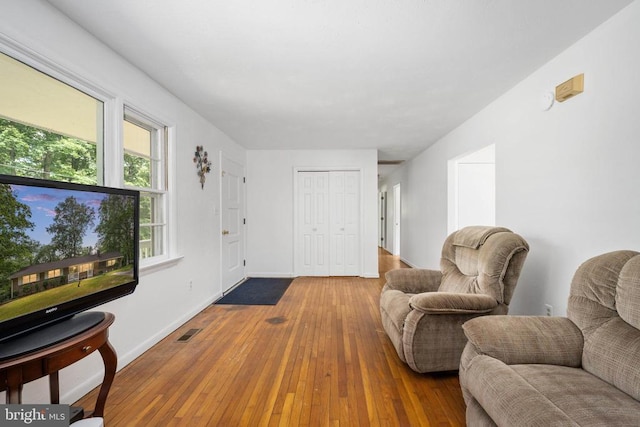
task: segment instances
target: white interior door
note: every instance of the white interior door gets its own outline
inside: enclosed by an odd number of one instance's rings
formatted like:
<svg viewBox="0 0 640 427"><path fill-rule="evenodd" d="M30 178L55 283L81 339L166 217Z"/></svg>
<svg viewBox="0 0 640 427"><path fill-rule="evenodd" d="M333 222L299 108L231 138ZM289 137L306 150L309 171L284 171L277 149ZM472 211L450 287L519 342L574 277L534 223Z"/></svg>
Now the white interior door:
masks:
<svg viewBox="0 0 640 427"><path fill-rule="evenodd" d="M360 244L359 231L360 227L359 190L359 171L331 171L329 175L330 181L330 276L350 276L359 274L359 250Z"/></svg>
<svg viewBox="0 0 640 427"><path fill-rule="evenodd" d="M224 293L245 278L244 222L244 166L222 156L221 161L221 250L221 259L222 289Z"/></svg>
<svg viewBox="0 0 640 427"><path fill-rule="evenodd" d="M378 203L379 231L379 246L382 248L387 248L388 246L386 240L386 214L387 216L386 207L386 192L379 192L378 198L379 204Z"/></svg>
<svg viewBox="0 0 640 427"><path fill-rule="evenodd" d="M393 237L393 255L400 256L401 229L401 188L400 184L396 184L393 188L394 198L394 215L393 222L394 220Z"/></svg>
<svg viewBox="0 0 640 427"><path fill-rule="evenodd" d="M300 250L298 258L298 274L308 276L329 276L329 212L328 208L329 198L329 172L298 172L298 196L297 200L298 222L298 246Z"/></svg>

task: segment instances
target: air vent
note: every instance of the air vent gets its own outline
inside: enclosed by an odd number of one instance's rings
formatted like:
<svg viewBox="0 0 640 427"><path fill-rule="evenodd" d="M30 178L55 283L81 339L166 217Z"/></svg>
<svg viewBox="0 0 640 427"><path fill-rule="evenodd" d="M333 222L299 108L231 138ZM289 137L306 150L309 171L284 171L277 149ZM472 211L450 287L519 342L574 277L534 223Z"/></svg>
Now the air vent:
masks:
<svg viewBox="0 0 640 427"><path fill-rule="evenodd" d="M398 165L404 162L404 160L378 160L378 165Z"/></svg>
<svg viewBox="0 0 640 427"><path fill-rule="evenodd" d="M202 330L203 329L189 329L187 332L177 339L177 342L185 342L189 341L192 337Z"/></svg>

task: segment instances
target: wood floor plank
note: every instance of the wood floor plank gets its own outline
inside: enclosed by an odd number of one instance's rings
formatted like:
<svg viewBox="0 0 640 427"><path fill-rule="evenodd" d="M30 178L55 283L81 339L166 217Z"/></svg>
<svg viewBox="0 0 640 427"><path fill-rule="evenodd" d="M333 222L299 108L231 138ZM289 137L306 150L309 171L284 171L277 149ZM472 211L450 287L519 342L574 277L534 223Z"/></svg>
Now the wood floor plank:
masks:
<svg viewBox="0 0 640 427"><path fill-rule="evenodd" d="M127 426L443 426L463 426L465 408L456 373L416 374L400 361L381 325L378 302L386 271L407 266L386 252L379 251L381 279L369 279L350 277L296 278L276 306L248 306L212 305L206 309L118 373L105 407L105 424L109 427ZM93 406L97 393L96 389L74 404L89 408ZM203 329L186 343L177 342L177 338L193 327Z"/></svg>

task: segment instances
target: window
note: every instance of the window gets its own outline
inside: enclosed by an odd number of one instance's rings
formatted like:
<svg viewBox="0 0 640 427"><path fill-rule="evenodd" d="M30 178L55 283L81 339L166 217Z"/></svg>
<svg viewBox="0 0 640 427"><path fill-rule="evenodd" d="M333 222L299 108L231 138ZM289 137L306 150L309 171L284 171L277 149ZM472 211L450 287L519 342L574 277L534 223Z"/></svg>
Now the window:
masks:
<svg viewBox="0 0 640 427"><path fill-rule="evenodd" d="M38 281L38 274L34 274L36 273L28 275L23 276L22 280L22 284L24 285L36 282Z"/></svg>
<svg viewBox="0 0 640 427"><path fill-rule="evenodd" d="M59 277L62 275L61 270L59 269L56 269L48 271L46 276L48 280L49 279Z"/></svg>
<svg viewBox="0 0 640 427"><path fill-rule="evenodd" d="M6 55L0 53L0 135L0 173L90 184L97 184L102 179L98 175L98 164L97 160L102 149L104 106L103 102L83 92Z"/></svg>
<svg viewBox="0 0 640 427"><path fill-rule="evenodd" d="M69 267L69 272L72 273L76 273L87 272L93 270L93 265L90 263L86 263L84 264L80 264L72 266Z"/></svg>
<svg viewBox="0 0 640 427"><path fill-rule="evenodd" d="M166 255L166 195L167 191L166 172L166 152L167 128L153 120L130 108L125 106L123 133L123 180L126 188L138 189L141 193L140 210L140 240L139 247L141 260Z"/></svg>

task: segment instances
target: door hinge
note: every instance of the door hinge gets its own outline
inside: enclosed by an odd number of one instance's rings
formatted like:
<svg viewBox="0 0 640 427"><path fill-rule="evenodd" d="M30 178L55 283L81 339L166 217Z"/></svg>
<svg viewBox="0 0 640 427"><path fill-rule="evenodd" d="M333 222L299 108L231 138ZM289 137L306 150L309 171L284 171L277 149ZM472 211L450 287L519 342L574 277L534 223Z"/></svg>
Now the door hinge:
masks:
<svg viewBox="0 0 640 427"><path fill-rule="evenodd" d="M243 218L243 225L246 225L246 218Z"/></svg>
<svg viewBox="0 0 640 427"><path fill-rule="evenodd" d="M243 260L243 266L246 266L246 260Z"/></svg>
<svg viewBox="0 0 640 427"><path fill-rule="evenodd" d="M243 183L246 183L246 177L243 177Z"/></svg>

